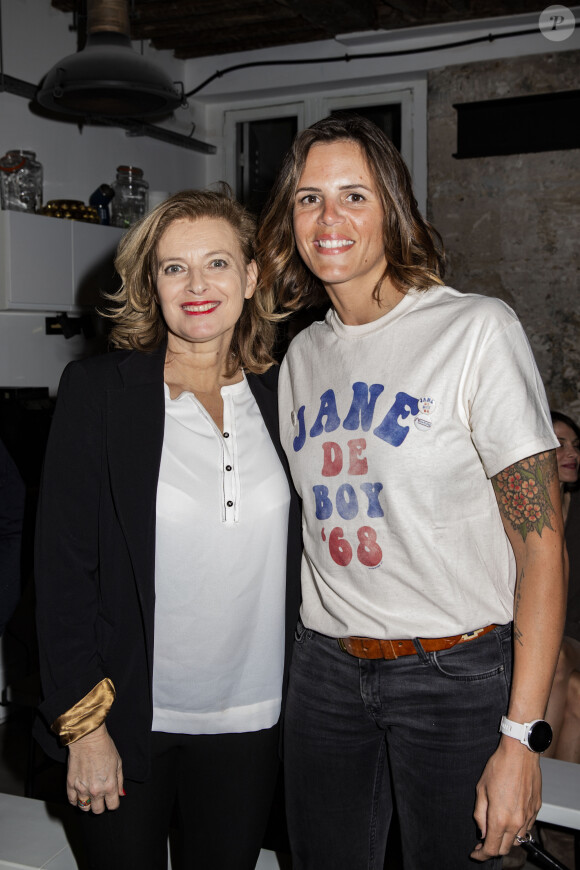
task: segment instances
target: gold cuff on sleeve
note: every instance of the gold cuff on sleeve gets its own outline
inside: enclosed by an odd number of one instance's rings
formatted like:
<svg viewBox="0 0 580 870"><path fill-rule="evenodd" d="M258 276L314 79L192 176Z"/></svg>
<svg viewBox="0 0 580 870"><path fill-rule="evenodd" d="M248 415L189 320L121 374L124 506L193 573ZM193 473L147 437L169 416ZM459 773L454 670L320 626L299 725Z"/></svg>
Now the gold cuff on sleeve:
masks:
<svg viewBox="0 0 580 870"><path fill-rule="evenodd" d="M51 730L59 736L62 745L66 746L97 729L104 721L115 699L115 689L113 683L108 677L101 681L85 696L71 708L55 720L51 726Z"/></svg>

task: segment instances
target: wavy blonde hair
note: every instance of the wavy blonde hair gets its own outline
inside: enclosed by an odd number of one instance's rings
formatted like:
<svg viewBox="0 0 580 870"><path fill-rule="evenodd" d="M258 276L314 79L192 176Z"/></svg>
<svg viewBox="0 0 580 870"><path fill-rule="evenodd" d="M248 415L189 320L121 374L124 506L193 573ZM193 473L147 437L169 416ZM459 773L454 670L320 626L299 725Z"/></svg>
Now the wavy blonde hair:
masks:
<svg viewBox="0 0 580 870"><path fill-rule="evenodd" d="M246 264L254 260L255 221L252 215L234 199L228 186L222 183L220 191L202 190L187 190L176 193L160 204L126 232L119 244L115 261L115 267L122 280L120 291L105 296L113 305L102 314L113 322L109 341L115 348L130 349L146 352L155 349L167 337L167 327L161 312L156 286L158 266L157 250L159 241L169 226L176 220L220 219L227 221L235 232ZM275 362L272 353L275 337L275 324L280 318L275 312L274 293L261 284L250 299L245 300L241 316L235 327L230 350L231 354L227 375L231 376L241 367L256 374L263 373Z"/></svg>
<svg viewBox="0 0 580 870"><path fill-rule="evenodd" d="M421 216L414 196L409 172L397 149L383 131L372 122L361 116L345 113L337 113L320 121L298 134L284 160L261 217L256 246L256 256L262 284L275 288L279 304L288 311L322 304L328 300L322 283L303 263L296 249L293 227L294 197L310 149L314 144L352 141L360 147L375 182L383 208L383 235L387 268L373 292L374 298L379 299L381 283L387 276L402 293L412 287L424 290L436 283L443 284L444 252L442 240L437 231Z"/></svg>

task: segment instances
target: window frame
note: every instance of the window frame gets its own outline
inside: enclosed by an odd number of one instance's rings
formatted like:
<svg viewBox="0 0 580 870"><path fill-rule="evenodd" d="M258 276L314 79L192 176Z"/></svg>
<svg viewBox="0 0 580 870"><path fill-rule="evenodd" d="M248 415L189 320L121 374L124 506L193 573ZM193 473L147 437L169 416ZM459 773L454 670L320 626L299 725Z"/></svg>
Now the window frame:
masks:
<svg viewBox="0 0 580 870"><path fill-rule="evenodd" d="M401 153L411 173L416 198L422 215L426 215L427 191L427 79L423 76L412 80L389 82L338 89L311 94L296 95L293 99L238 101L213 107L221 121L223 140L221 167L221 176L235 191L236 181L236 124L248 121L263 120L293 116L297 117L297 129L300 131L335 110L397 103L401 104Z"/></svg>

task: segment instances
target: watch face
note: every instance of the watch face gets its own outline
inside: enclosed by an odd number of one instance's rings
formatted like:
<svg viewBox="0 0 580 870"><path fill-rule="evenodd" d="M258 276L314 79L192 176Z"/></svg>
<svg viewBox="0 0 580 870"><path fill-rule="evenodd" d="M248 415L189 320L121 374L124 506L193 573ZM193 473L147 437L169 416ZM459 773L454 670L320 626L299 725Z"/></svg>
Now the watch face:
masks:
<svg viewBox="0 0 580 870"><path fill-rule="evenodd" d="M528 734L528 743L530 748L535 752L544 752L550 745L552 741L552 729L548 722L541 720L537 720L531 727Z"/></svg>

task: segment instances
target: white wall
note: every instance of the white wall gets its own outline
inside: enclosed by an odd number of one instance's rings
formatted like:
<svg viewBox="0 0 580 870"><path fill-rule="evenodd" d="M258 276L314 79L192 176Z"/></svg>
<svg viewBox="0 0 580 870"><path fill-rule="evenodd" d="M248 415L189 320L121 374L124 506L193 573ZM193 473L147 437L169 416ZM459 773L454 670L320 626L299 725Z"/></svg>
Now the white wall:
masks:
<svg viewBox="0 0 580 870"><path fill-rule="evenodd" d="M2 312L0 316L0 389L4 387L48 387L51 395L55 395L62 370L71 359L81 358L87 355L87 343L82 336L74 336L68 340L60 336L45 336L45 314L28 313Z"/></svg>

